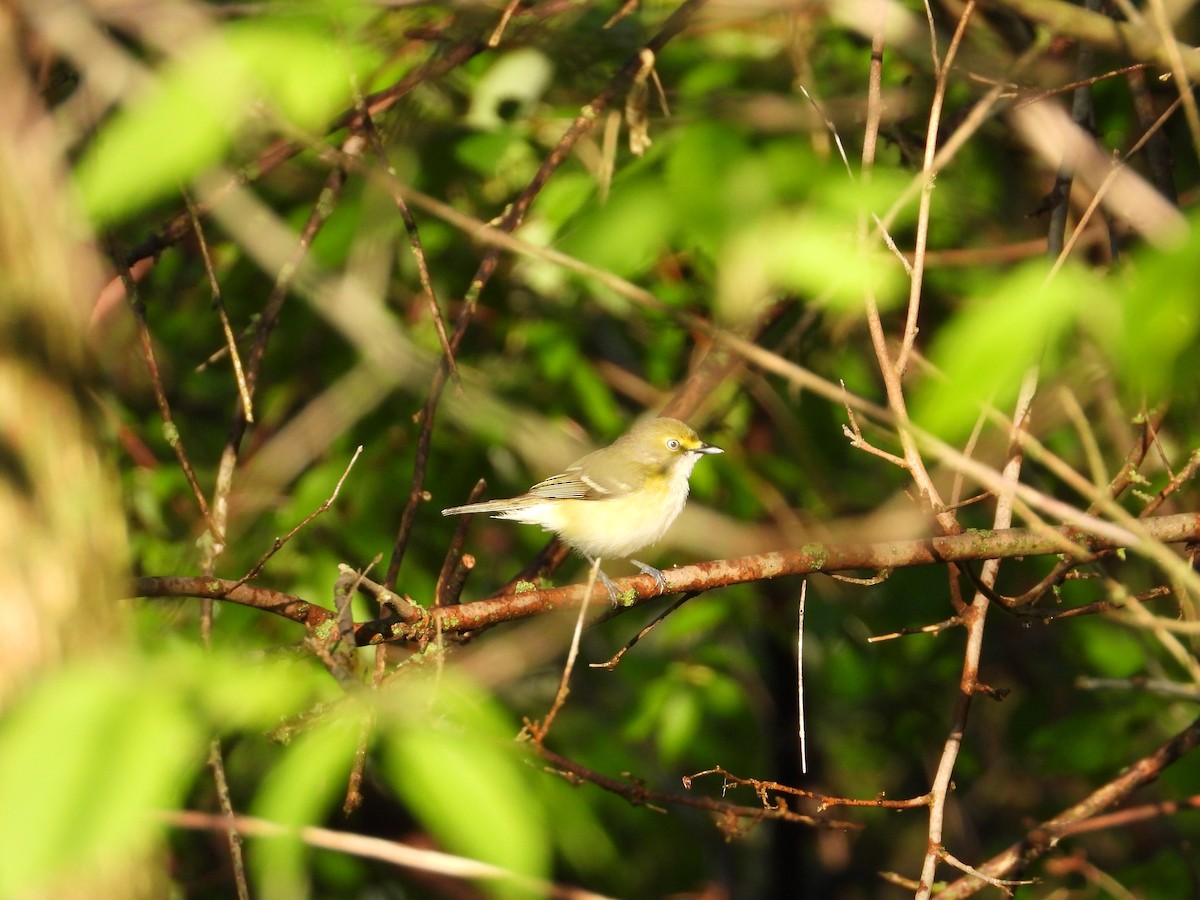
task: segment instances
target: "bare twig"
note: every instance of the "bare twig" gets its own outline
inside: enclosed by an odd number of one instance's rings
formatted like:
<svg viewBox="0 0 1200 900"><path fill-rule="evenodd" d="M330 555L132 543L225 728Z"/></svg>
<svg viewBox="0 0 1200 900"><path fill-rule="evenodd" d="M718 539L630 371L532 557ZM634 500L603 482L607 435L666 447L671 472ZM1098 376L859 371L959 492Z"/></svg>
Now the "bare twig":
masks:
<svg viewBox="0 0 1200 900"><path fill-rule="evenodd" d="M240 587L258 576L271 558L297 534L316 518L330 509L336 501L342 487L352 468L363 450L363 446L359 445L350 459L330 494L323 503L309 514L283 536L275 538L270 549L239 579L231 584L231 590Z"/></svg>
<svg viewBox="0 0 1200 900"><path fill-rule="evenodd" d="M803 647L804 649L804 621L805 607L808 579L803 579L798 603L797 626L797 646L796 650L797 666L797 693L798 737L801 767L801 774L807 774L807 747L805 717Z"/></svg>
<svg viewBox="0 0 1200 900"><path fill-rule="evenodd" d="M686 592L622 646L622 648L607 661L600 663L590 663L591 668L601 668L610 671L614 670L625 654L629 650L648 634L670 615L692 598L697 596L697 592Z"/></svg>
<svg viewBox="0 0 1200 900"><path fill-rule="evenodd" d="M902 810L914 809L928 805L928 795L900 800L889 800L882 796L864 799L832 796L783 784L773 781L736 776L719 765L684 777L684 784L689 790L697 779L713 775L721 776L723 795L731 787L739 786L752 788L765 808L772 808L778 804L771 794L783 794L816 801L819 812L836 806Z"/></svg>
<svg viewBox="0 0 1200 900"><path fill-rule="evenodd" d="M186 479L213 541L219 545L224 543L224 535L213 519L208 503L198 482L178 428L175 423L162 381L145 314L145 309L137 290L136 284L126 268L122 267L120 273L134 315L143 356L151 382L153 394L162 420L164 437L171 448Z"/></svg>
<svg viewBox="0 0 1200 900"><path fill-rule="evenodd" d="M484 862L374 837L313 826L294 828L251 816L235 816L231 822L224 816L187 810L160 812L161 819L173 827L200 830L223 830L231 826L251 837L273 837L294 836L310 846L332 851L381 861L393 865L464 880L479 880L511 883L533 894L557 900L606 900L603 896L583 889L552 884Z"/></svg>
<svg viewBox="0 0 1200 900"><path fill-rule="evenodd" d="M797 812L782 801L760 807L744 806L701 796L672 794L651 789L637 781L616 779L589 769L550 750L544 745L529 743L531 750L551 765L555 771L575 783L582 782L589 783L622 797L634 806L644 806L660 813L667 806L676 806L716 813L720 826L732 836L747 826L764 821L780 821L834 829L840 828L857 829L862 827L855 823L822 818ZM691 790L692 778L683 777L684 788Z"/></svg>
<svg viewBox="0 0 1200 900"><path fill-rule="evenodd" d="M923 183L920 198L910 283L910 290L907 317L900 350L894 364L898 376L905 372L917 332L917 320L921 301L924 270L924 258L927 243L941 115L951 69L975 8L975 0L968 0L959 18L943 63L937 66L934 92L930 102L922 173ZM936 34L932 34L931 39L934 43L934 57L936 61Z"/></svg>
<svg viewBox="0 0 1200 900"><path fill-rule="evenodd" d="M464 556L462 552L471 516L464 516L459 518L443 561L435 586L433 602L435 606L446 606L458 603L467 575L474 565L474 558L468 555ZM486 480L479 479L467 497L466 503L473 503L481 498L486 487Z"/></svg>
<svg viewBox="0 0 1200 900"><path fill-rule="evenodd" d="M225 347L230 357L240 398L248 422L254 422L253 408L240 354L237 349L236 341L225 306L222 292L213 265L207 242L198 212L192 200L185 194L185 200L210 286L214 306L217 311L226 343Z"/></svg>
<svg viewBox="0 0 1200 900"><path fill-rule="evenodd" d="M538 745L543 744L556 716L561 710L570 692L569 681L577 657L590 599L594 591L600 571L600 559L596 557L593 561L575 625L570 646L561 677L559 687L551 707L544 718L539 722L526 722L526 729L534 743Z"/></svg>
<svg viewBox="0 0 1200 900"><path fill-rule="evenodd" d="M967 637L959 690L951 725L930 790L930 809L927 847L916 895L917 900L928 900L932 893L937 864L945 850L943 843L945 805L952 786L953 773L966 729L967 721L974 696L980 690L979 669L986 618L990 602L987 592L980 590L961 616L967 631ZM998 492L994 522L997 529L1007 528L1011 523L1015 496L1014 492L1023 459L1019 434L1026 427L1037 384L1038 374L1035 368L1026 374L1019 394L1013 418L1015 425L1010 437L1009 459L1002 473L1006 489ZM989 589L994 585L999 569L999 559L986 560L979 581Z"/></svg>
<svg viewBox="0 0 1200 900"><path fill-rule="evenodd" d="M452 377L458 382L462 381L450 345L441 309L435 293L418 227L410 209L401 192L391 191L391 195L407 231L423 292L442 351L444 360L449 367ZM389 177L387 184L396 184L399 180L395 169L388 157L377 127L364 101L359 97L358 106L364 130L381 165Z"/></svg>

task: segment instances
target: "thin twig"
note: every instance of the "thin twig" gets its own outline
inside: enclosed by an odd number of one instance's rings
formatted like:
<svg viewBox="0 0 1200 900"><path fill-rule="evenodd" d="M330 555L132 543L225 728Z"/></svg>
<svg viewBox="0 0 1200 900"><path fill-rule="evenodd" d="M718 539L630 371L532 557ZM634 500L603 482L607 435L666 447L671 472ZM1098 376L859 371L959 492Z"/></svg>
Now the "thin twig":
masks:
<svg viewBox="0 0 1200 900"><path fill-rule="evenodd" d="M797 638L796 656L797 660L797 691L798 737L802 775L807 773L807 748L805 716L803 651L804 645L804 621L805 607L808 579L804 578L801 583L801 588L798 605Z"/></svg>
<svg viewBox="0 0 1200 900"><path fill-rule="evenodd" d="M346 466L330 494L323 503L310 513L283 536L275 538L270 549L239 579L232 583L230 590L237 589L259 575L270 559L298 533L316 518L331 508L351 470L363 450L363 446L359 445Z"/></svg>
<svg viewBox="0 0 1200 900"><path fill-rule="evenodd" d="M410 209L401 192L391 191L391 195L407 231L410 245L417 267L423 293L444 358L456 383L461 383L461 377L451 348L444 321L434 288L418 227ZM365 131L375 153L389 178L388 184L399 183L398 175L387 154L377 127L364 102L360 100L359 109Z"/></svg>
<svg viewBox="0 0 1200 900"><path fill-rule="evenodd" d="M467 575L474 565L474 558L463 554L467 530L471 520L471 516L461 516L458 522L449 544L435 584L433 606L445 606L457 604L465 584ZM486 481L480 478L467 497L466 503L470 504L480 499L486 488Z"/></svg>
<svg viewBox="0 0 1200 900"><path fill-rule="evenodd" d="M525 893L557 900L606 900L603 896L583 889L553 884L485 862L369 836L312 826L294 828L256 817L237 816L231 821L223 816L187 810L160 812L161 819L172 827L199 830L222 830L232 826L248 836L271 838L291 836L310 846L367 859L379 860L388 864L463 880L479 880L511 883Z"/></svg>
<svg viewBox="0 0 1200 900"><path fill-rule="evenodd" d="M945 848L943 844L945 807L952 784L953 773L961 747L973 698L980 688L979 671L985 625L990 602L987 592L978 591L970 605L962 614L967 636L959 690L950 730L946 738L930 790L929 824L926 850L916 900L928 900L932 894L937 865ZM1003 472L1004 490L998 492L994 521L996 529L1007 528L1011 524L1016 486L1020 473L1023 457L1019 433L1028 427L1028 420L1038 380L1038 370L1032 369L1027 372L1020 389L1013 417L1014 426L1010 436L1009 456ZM999 559L988 559L984 564L979 583L990 588L995 584L999 569Z"/></svg>
<svg viewBox="0 0 1200 900"><path fill-rule="evenodd" d="M253 424L254 418L250 391L247 384L241 358L228 316L219 282L216 275L203 228L201 224L199 214L191 198L185 193L185 200L210 286L214 306L217 311L226 342L225 349L229 354L239 394L247 421Z"/></svg>
<svg viewBox="0 0 1200 900"><path fill-rule="evenodd" d="M707 797L675 794L654 790L639 781L617 779L592 770L549 749L545 745L532 743L527 746L538 756L550 763L554 771L575 783L585 782L622 797L631 804L663 813L668 805L701 810L716 814L721 827L732 836L744 830L743 823L753 825L763 821L782 821L822 828L858 830L862 827L856 823L836 820L799 813L783 802L760 807L744 806ZM692 786L691 778L685 776L682 780L685 789L690 790Z"/></svg>
<svg viewBox="0 0 1200 900"><path fill-rule="evenodd" d="M922 168L923 184L920 196L913 256L907 317L900 349L895 362L895 369L900 376L905 372L917 333L917 321L922 295L925 250L927 245L934 184L935 162L937 152L942 110L949 81L949 74L975 8L975 0L968 0L961 13L943 63L937 67L934 91L930 104L926 134L925 152ZM936 60L936 33L930 36L934 43L934 55Z"/></svg>
<svg viewBox="0 0 1200 900"><path fill-rule="evenodd" d="M575 625L570 646L561 677L559 687L551 707L544 718L539 722L527 724L526 728L534 743L542 745L556 717L563 707L570 692L569 682L577 657L590 599L593 593L600 571L600 560L598 556L593 562Z"/></svg>
<svg viewBox="0 0 1200 900"><path fill-rule="evenodd" d="M622 646L620 650L605 662L589 664L591 668L600 668L610 671L614 670L628 651L662 622L686 602L698 595L698 592L686 592Z"/></svg>
<svg viewBox="0 0 1200 900"><path fill-rule="evenodd" d="M162 422L164 437L174 453L187 481L213 541L220 545L224 543L224 535L213 519L206 499L197 479L178 428L175 423L162 381L145 314L145 309L136 285L127 268L121 266L120 273L134 316L143 356L151 382L152 389Z"/></svg>

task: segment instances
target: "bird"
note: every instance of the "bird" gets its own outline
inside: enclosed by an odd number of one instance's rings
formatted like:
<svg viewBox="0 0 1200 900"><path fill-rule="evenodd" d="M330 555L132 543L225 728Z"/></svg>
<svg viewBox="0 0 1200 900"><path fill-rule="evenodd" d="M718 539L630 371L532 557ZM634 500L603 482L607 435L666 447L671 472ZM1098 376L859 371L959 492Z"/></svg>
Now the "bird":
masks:
<svg viewBox="0 0 1200 900"><path fill-rule="evenodd" d="M658 541L681 512L689 492L689 477L701 456L724 453L720 447L702 441L691 427L676 418L656 417L644 420L608 446L585 455L561 472L536 484L518 496L451 507L442 510L442 516L485 513L495 518L542 526L594 565L614 605L620 605L620 593L599 567L602 559L626 558ZM661 594L667 587L662 571L632 558L633 565L656 580Z"/></svg>

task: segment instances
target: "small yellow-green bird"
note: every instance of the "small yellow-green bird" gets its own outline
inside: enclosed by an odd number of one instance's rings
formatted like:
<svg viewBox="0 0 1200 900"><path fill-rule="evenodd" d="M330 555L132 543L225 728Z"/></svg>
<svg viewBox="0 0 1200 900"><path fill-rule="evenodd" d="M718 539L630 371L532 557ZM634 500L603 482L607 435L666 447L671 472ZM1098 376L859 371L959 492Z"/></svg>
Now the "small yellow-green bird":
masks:
<svg viewBox="0 0 1200 900"><path fill-rule="evenodd" d="M442 509L443 516L488 512L495 518L539 525L556 536L596 565L604 558L626 558L660 539L680 513L688 495L690 473L702 455L723 453L721 448L701 441L694 430L676 418L658 417L640 423L609 446L586 455L561 472L537 484L519 496ZM649 575L665 590L666 583L662 572L636 560L630 562ZM615 604L619 598L614 585L602 571L600 577Z"/></svg>

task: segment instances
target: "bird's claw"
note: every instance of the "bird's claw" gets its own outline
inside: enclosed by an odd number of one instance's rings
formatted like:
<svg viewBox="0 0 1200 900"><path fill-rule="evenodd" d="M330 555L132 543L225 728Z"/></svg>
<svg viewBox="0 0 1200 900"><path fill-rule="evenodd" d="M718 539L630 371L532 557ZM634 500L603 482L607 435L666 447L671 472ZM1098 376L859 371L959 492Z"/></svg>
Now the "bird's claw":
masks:
<svg viewBox="0 0 1200 900"><path fill-rule="evenodd" d="M622 605L622 597L620 592L614 582L601 570L597 568L598 578L604 586L607 592L612 605L617 608Z"/></svg>
<svg viewBox="0 0 1200 900"><path fill-rule="evenodd" d="M664 573L660 570L635 559L629 561L644 574L648 575L655 581L658 586L660 595L666 592L668 586Z"/></svg>

